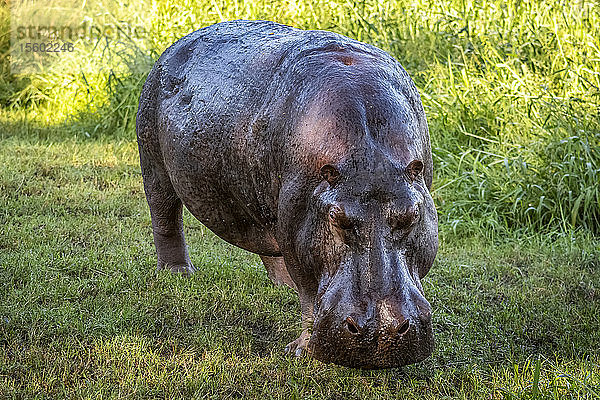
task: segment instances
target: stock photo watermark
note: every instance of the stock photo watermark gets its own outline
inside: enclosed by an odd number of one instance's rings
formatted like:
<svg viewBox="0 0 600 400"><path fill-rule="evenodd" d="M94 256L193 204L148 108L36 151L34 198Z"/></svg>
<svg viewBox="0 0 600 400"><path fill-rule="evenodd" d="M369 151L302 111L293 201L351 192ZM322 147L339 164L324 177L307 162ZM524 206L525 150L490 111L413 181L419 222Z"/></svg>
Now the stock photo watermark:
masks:
<svg viewBox="0 0 600 400"><path fill-rule="evenodd" d="M11 25L10 56L11 74L25 74L38 73L58 62L65 57L98 47L98 45L108 46L115 43L140 43L148 35L142 24L128 21L119 16L118 9L107 9L106 4L93 0L81 1L65 0L37 1L25 0L13 0L11 4L10 21Z"/></svg>

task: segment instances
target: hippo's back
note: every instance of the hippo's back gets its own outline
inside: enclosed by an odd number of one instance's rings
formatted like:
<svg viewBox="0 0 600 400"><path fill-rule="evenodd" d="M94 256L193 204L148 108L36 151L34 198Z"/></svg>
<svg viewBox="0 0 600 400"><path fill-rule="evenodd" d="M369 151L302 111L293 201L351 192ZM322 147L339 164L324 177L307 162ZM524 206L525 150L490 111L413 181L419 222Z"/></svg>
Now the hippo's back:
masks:
<svg viewBox="0 0 600 400"><path fill-rule="evenodd" d="M274 149L274 145L284 148L287 144L284 132L273 125L274 116L282 111L276 103L298 96L299 87L306 81L304 73L295 74L300 81L292 82L286 77L304 56L324 44L355 42L350 39L330 32L305 31L267 21L232 21L216 24L196 31L180 39L164 52L151 70L141 94L137 118L137 132L143 170L144 164L155 166L161 163L179 198L200 221L222 238L245 249L261 254L277 254L279 250L272 233L277 216L280 171L282 152Z"/></svg>
<svg viewBox="0 0 600 400"><path fill-rule="evenodd" d="M370 105L366 114L350 123L359 127L372 122L358 119L371 118L378 124L384 114L397 115L388 99L409 98L410 107L416 110L425 129L414 130L418 146L409 152L420 153L428 142L425 120L418 94L408 75L392 57L376 47L328 31L306 31L266 21L232 21L212 25L183 37L164 52L151 71L142 91L137 119L138 141L147 158L162 164L180 199L197 218L222 238L243 248L261 254L273 254L279 251L273 233L278 217L279 194L286 181L297 180L299 189L318 176L319 152L329 146L342 149L326 136L317 137L298 128L314 100L320 98L333 107L337 106L322 96L339 96L340 108L359 102L373 104L384 98L382 105L389 110L380 113ZM426 174L432 165L426 162ZM257 243L249 243L252 236Z"/></svg>

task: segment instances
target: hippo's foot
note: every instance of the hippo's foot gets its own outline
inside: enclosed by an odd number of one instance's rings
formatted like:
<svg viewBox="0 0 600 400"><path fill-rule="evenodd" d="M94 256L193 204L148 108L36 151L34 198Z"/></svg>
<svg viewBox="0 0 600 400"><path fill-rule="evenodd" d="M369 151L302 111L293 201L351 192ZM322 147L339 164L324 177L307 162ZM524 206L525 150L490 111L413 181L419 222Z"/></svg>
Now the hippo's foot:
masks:
<svg viewBox="0 0 600 400"><path fill-rule="evenodd" d="M288 344L285 348L285 354L290 356L301 357L307 355L309 351L308 349L308 345L311 335L308 329L305 329L297 339Z"/></svg>
<svg viewBox="0 0 600 400"><path fill-rule="evenodd" d="M157 270L169 270L174 273L182 274L183 275L188 276L195 272L195 268L192 263L182 264L177 264L161 263L160 260L157 266Z"/></svg>

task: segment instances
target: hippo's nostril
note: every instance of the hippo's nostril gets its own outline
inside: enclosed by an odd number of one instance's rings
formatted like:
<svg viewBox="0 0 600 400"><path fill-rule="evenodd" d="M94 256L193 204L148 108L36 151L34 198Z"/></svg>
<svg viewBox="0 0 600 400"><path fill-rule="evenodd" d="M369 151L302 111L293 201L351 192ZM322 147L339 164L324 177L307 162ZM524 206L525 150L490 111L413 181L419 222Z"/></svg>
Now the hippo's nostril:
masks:
<svg viewBox="0 0 600 400"><path fill-rule="evenodd" d="M356 322L352 317L348 316L346 319L346 326L349 332L354 335L358 334L360 331L360 330L357 323Z"/></svg>
<svg viewBox="0 0 600 400"><path fill-rule="evenodd" d="M402 335L406 333L408 330L410 326L410 323L408 319L406 319L397 329L397 333L398 335Z"/></svg>

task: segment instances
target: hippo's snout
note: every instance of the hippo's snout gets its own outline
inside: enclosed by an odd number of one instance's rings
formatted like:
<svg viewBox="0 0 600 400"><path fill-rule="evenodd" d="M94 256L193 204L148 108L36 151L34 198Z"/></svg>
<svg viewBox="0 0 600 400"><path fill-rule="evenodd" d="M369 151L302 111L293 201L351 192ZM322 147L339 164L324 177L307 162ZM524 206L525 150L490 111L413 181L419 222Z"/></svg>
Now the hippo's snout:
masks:
<svg viewBox="0 0 600 400"><path fill-rule="evenodd" d="M392 297L370 303L367 307L353 306L351 312L343 311L349 305L344 302L337 304L333 310L326 311L316 320L309 347L314 357L324 362L331 362L341 365L369 369L397 367L421 361L429 356L433 350L434 344L431 325L431 307L427 301L416 289L402 299Z"/></svg>
<svg viewBox="0 0 600 400"><path fill-rule="evenodd" d="M376 306L377 310L376 317L373 321L369 321L367 315L348 315L342 324L351 335L359 335L365 332L366 325L374 325L370 328L385 336L394 337L398 335L402 335L408 332L412 325L418 326L422 324L427 325L431 323L431 308L429 304L422 295L416 293L410 304L412 307L403 306L396 299L387 299L377 302Z"/></svg>

